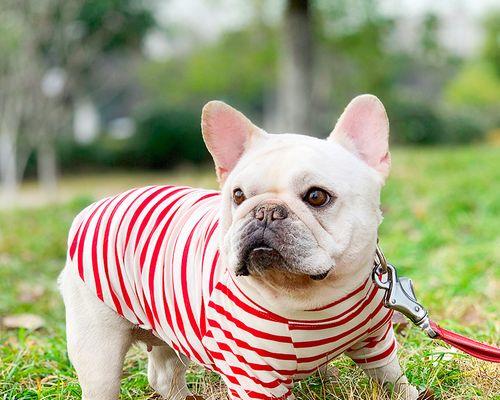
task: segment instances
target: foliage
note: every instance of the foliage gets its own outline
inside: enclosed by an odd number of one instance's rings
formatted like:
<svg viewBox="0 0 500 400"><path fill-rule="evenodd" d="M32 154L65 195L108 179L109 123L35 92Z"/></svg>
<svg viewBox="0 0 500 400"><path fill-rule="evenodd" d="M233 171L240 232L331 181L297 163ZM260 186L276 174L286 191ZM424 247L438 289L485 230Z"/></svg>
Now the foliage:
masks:
<svg viewBox="0 0 500 400"><path fill-rule="evenodd" d="M119 49L130 48L140 48L142 40L150 29L155 26L155 21L151 12L144 1L122 0L86 0L82 5L78 14L77 19L82 25L83 32L82 41L93 41L99 43L103 52Z"/></svg>
<svg viewBox="0 0 500 400"><path fill-rule="evenodd" d="M137 53L147 32L155 23L152 12L142 1L92 0L27 0L21 1L3 0L0 5L0 53L5 56L0 59L0 133L3 149L0 166L3 189L15 192L19 181L24 175L27 160L33 160L33 152L37 153L39 182L51 191L56 185L56 157L54 149L56 137L70 129L73 114L80 98L91 98L98 104L106 96L116 100L117 90L109 85L109 73L104 80L100 75L103 65L118 54ZM113 72L115 78L119 73Z"/></svg>
<svg viewBox="0 0 500 400"><path fill-rule="evenodd" d="M422 25L422 31L420 41L420 46L423 51L424 56L429 58L431 57L438 56L444 52L440 45L438 37L439 37L439 26L440 24L439 17L432 13L429 13L425 15Z"/></svg>
<svg viewBox="0 0 500 400"><path fill-rule="evenodd" d="M454 110L447 113L440 109L432 105L417 101L400 101L388 104L388 113L390 117L391 125L391 137L393 142L403 144L419 144L424 145L449 143L447 144L468 143L481 140L485 133L485 127L479 120L463 110L459 112Z"/></svg>
<svg viewBox="0 0 500 400"><path fill-rule="evenodd" d="M465 112L474 113L477 119L481 119L483 131L498 129L499 123L497 110L500 106L500 43L498 39L500 34L499 27L500 13L494 12L487 15L483 22L485 36L481 56L472 59L466 60L452 79L447 82L443 92L443 97L446 103L453 107Z"/></svg>
<svg viewBox="0 0 500 400"><path fill-rule="evenodd" d="M209 154L202 139L199 113L184 109L162 108L157 108L144 110L137 117L137 127L134 135L128 138L120 139L114 138L108 135L102 135L95 141L89 144L80 144L67 137L61 138L58 143L61 167L66 171L75 171L118 168L129 169L168 169L183 164L203 164L209 160Z"/></svg>
<svg viewBox="0 0 500 400"><path fill-rule="evenodd" d="M199 110L205 102L215 99L222 99L248 111L262 111L262 99L272 91L276 77L275 65L277 56L276 34L274 30L262 24L234 31L225 33L220 40L214 43L200 45L187 54L164 62L152 61L144 64L140 71L140 76L144 86L153 101L157 104L162 104L188 107Z"/></svg>
<svg viewBox="0 0 500 400"><path fill-rule="evenodd" d="M139 167L156 169L175 166L182 162L198 164L208 160L208 154L201 135L199 112L191 112L187 110L175 110L171 108L151 110L143 114L138 121L137 131L131 141L131 152L134 157L134 164Z"/></svg>
<svg viewBox="0 0 500 400"><path fill-rule="evenodd" d="M500 33L500 11L496 11L487 15L483 23L486 37L485 37L483 49L483 55L484 59L490 62L493 66L498 77L500 78L500 39L499 41Z"/></svg>
<svg viewBox="0 0 500 400"><path fill-rule="evenodd" d="M473 62L465 64L454 79L450 82L445 90L445 97L451 104L461 106L470 106L478 108L491 108L500 107L500 74L496 72L494 65L486 61L480 62Z"/></svg>
<svg viewBox="0 0 500 400"><path fill-rule="evenodd" d="M57 143L60 167L65 171L70 172L90 170L117 168L124 167L132 167L134 164L134 160L131 155L130 148L130 142L125 140L115 139L106 135L102 135L99 139L89 144L83 144L76 142L73 138L64 137L60 138ZM33 169L28 169L27 173L33 173Z"/></svg>
<svg viewBox="0 0 500 400"><path fill-rule="evenodd" d="M388 112L391 117L391 136L396 142L403 143L426 144L434 144L442 139L444 132L444 125L433 107L422 103L401 102L388 109Z"/></svg>
<svg viewBox="0 0 500 400"><path fill-rule="evenodd" d="M388 92L390 87L395 82L391 82L398 64L393 62L397 54L386 49L385 38L393 32L394 20L381 14L375 0L368 0L346 1L316 1L317 17L320 28L317 33L320 39L321 51L325 51L333 55L329 61L332 65L333 83L331 89L336 95L346 93L345 97L350 97L354 93L371 92L383 98Z"/></svg>
<svg viewBox="0 0 500 400"><path fill-rule="evenodd" d="M383 207L385 219L380 232L381 244L386 254L402 274L413 278L419 298L431 310L432 316L446 326L486 342L498 342L498 284L500 280L498 228L500 219L500 171L498 167L500 148L470 147L463 148L432 148L396 149L393 153L393 172L383 192ZM91 200L82 198L68 204L0 214L0 315L27 312L42 315L48 322L43 329L35 332L22 330L0 331L0 398L7 399L79 399L80 391L65 349L63 306L55 284L56 278L65 261L66 236L73 216ZM496 399L500 396L497 367L448 350L431 341L414 328L405 335L398 335L401 358L411 382L419 386L431 386L442 400ZM340 371L339 382L313 377L297 385L295 392L298 399L329 399L380 398L380 390L369 382L347 359L341 358L333 363ZM147 384L144 349L134 348L126 359L121 395L125 399L148 399L154 396ZM194 367L188 375L189 384L196 393L212 394L209 399L222 398L219 379ZM46 289L41 298L32 302L21 302L19 298L25 284L42 286ZM212 170L205 174L214 178Z"/></svg>
<svg viewBox="0 0 500 400"><path fill-rule="evenodd" d="M3 9L0 13L0 53L3 55L0 60L0 67L5 68L5 64L7 64L10 59L11 54L15 52L21 44L23 35L25 34L26 27L23 26L18 15L14 12L8 9Z"/></svg>
<svg viewBox="0 0 500 400"><path fill-rule="evenodd" d="M483 139L486 133L486 123L478 119L479 116L471 114L470 110L460 112L454 111L448 115L444 114L445 130L442 140L443 144L448 143L450 144L479 142Z"/></svg>

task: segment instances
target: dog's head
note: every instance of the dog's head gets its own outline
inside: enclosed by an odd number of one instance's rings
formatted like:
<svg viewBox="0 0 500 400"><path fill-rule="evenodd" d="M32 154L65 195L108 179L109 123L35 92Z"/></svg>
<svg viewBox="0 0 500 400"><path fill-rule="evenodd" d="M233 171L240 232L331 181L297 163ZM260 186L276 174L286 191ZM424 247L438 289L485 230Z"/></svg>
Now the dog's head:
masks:
<svg viewBox="0 0 500 400"><path fill-rule="evenodd" d="M222 188L221 253L231 272L240 280L250 280L253 284L270 292L291 297L312 297L323 287L340 285L371 264L380 219L380 190L390 169L390 155L388 149L389 121L382 103L375 96L363 95L356 98L349 104L326 140L295 134L269 134L251 123L244 115L222 102L212 101L203 108L202 127L204 140L214 159L218 178Z"/></svg>

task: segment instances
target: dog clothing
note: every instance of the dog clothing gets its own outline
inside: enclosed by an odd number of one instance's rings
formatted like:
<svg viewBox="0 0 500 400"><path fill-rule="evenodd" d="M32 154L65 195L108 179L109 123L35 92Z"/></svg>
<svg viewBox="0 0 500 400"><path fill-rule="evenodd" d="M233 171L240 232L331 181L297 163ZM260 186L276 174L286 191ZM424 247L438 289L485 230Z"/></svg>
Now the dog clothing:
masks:
<svg viewBox="0 0 500 400"><path fill-rule="evenodd" d="M244 293L238 285L238 279L219 262L219 224L221 197L219 192L175 186L149 186L104 199L89 206L74 219L68 242L68 255L72 268L99 299L133 324L152 332L177 352L221 375L227 386L232 399L293 399L292 389L293 381L310 375L322 365L344 352L363 368L375 368L390 363L395 356L396 346L391 323L391 311L383 307L383 291L377 288L369 277L356 289L324 307L298 312L288 316L261 306L259 300Z"/></svg>

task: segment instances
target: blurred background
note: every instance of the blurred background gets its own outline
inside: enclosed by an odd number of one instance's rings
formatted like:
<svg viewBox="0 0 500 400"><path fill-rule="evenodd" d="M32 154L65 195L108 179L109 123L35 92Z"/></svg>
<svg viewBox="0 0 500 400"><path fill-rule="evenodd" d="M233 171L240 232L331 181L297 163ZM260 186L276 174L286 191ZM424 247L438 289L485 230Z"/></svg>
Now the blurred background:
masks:
<svg viewBox="0 0 500 400"><path fill-rule="evenodd" d="M65 262L67 233L73 217L93 200L137 186L166 183L217 188L213 166L200 135L200 110L208 100L221 99L237 108L270 132L299 132L325 138L350 98L367 91L380 97L386 106L391 124L392 173L381 195L385 219L380 231L382 248L402 274L413 277L419 297L442 325L488 343L500 343L500 2L496 0L0 0L0 399L79 399L81 391L66 354L64 311L55 281ZM400 358L412 384L433 388L442 400L500 399L500 371L495 365L476 361L427 340L420 332L405 325L398 332ZM386 399L345 357L333 362L341 381L324 381L315 376L296 388L296 399ZM143 400L156 398L147 384L144 351L135 347L126 359L121 398ZM225 399L219 379L193 367L187 376L190 389L210 400Z"/></svg>
<svg viewBox="0 0 500 400"><path fill-rule="evenodd" d="M70 176L93 176L114 171L155 171L208 165L209 160L200 135L200 109L210 99L221 99L237 107L270 132L303 132L325 137L350 98L365 91L379 95L388 110L392 126L391 139L394 145L451 145L483 142L500 143L500 6L497 0L422 1L370 0L251 0L0 0L0 166L2 207L67 195L72 182L63 178Z"/></svg>

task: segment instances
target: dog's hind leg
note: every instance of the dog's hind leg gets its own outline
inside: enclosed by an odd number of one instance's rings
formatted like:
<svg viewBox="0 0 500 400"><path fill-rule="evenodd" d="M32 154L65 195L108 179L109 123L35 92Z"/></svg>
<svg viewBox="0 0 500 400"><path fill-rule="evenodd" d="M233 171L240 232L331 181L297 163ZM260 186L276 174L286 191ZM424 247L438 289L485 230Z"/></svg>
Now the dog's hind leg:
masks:
<svg viewBox="0 0 500 400"><path fill-rule="evenodd" d="M68 266L61 274L59 282L66 309L66 322L68 355L76 371L82 391L82 400L118 400L124 357L132 342L132 324L121 317L97 298L72 271L68 271Z"/></svg>
<svg viewBox="0 0 500 400"><path fill-rule="evenodd" d="M148 354L148 379L151 387L164 398L170 400L183 400L189 396L192 396L186 385L185 376L186 371L189 361L182 355L180 359L175 352L168 345L162 346L154 346Z"/></svg>

